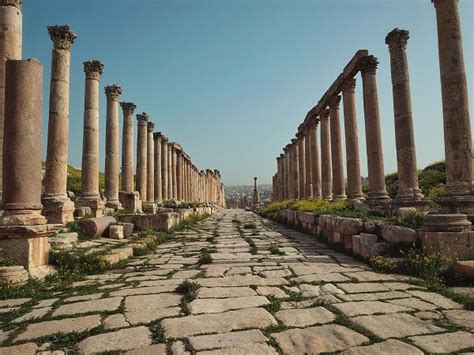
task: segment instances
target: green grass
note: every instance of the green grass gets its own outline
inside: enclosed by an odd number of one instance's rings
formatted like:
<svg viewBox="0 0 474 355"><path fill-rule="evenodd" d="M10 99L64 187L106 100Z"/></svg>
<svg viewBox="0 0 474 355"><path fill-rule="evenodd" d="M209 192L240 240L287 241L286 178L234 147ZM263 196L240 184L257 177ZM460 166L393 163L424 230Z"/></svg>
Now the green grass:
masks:
<svg viewBox="0 0 474 355"><path fill-rule="evenodd" d="M198 263L199 265L208 264L212 263L213 260L212 259L211 252L208 250L206 249L202 251L200 257L199 255Z"/></svg>

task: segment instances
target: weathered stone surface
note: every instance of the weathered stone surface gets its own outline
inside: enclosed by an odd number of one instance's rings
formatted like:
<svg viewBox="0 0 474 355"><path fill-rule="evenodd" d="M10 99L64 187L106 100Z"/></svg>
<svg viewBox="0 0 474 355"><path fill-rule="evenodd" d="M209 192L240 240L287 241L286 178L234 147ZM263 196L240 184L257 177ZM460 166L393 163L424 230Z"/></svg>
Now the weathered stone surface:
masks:
<svg viewBox="0 0 474 355"><path fill-rule="evenodd" d="M331 273L329 274L319 274L313 275L315 274L300 276L296 278L296 281L300 283L310 283L331 282L341 282L350 281L350 279L343 275L339 273Z"/></svg>
<svg viewBox="0 0 474 355"><path fill-rule="evenodd" d="M389 340L371 345L357 347L346 350L341 354L348 355L379 355L392 354L415 355L421 355L424 353L422 351L406 343L393 339L389 339Z"/></svg>
<svg viewBox="0 0 474 355"><path fill-rule="evenodd" d="M233 310L245 308L252 308L262 306L270 303L266 297L260 296L249 296L245 297L240 297L217 299L197 299L191 302L188 307L192 314L209 313L218 313Z"/></svg>
<svg viewBox="0 0 474 355"><path fill-rule="evenodd" d="M414 297L410 297L412 298L407 298L390 300L386 301L389 303L407 307L418 310L423 311L435 310L437 307L433 304L422 301Z"/></svg>
<svg viewBox="0 0 474 355"><path fill-rule="evenodd" d="M388 292L384 292L364 293L357 293L337 296L345 301L361 301L368 300L366 301L377 300L395 299L400 298L408 298L411 296L407 293L396 291L392 291Z"/></svg>
<svg viewBox="0 0 474 355"><path fill-rule="evenodd" d="M121 303L123 297L112 297L102 299L85 301L63 305L57 308L53 313L54 317L65 315L79 314L84 313L94 312L113 311L118 309Z"/></svg>
<svg viewBox="0 0 474 355"><path fill-rule="evenodd" d="M253 285L258 286L267 286L284 285L288 284L288 281L282 278L264 278L254 275L243 276L237 275L239 276L232 276L220 278L209 278L201 279L197 280L197 283L202 286L209 287L228 287L251 286Z"/></svg>
<svg viewBox="0 0 474 355"><path fill-rule="evenodd" d="M278 324L269 312L261 308L249 308L217 314L192 315L180 318L170 319L164 319L161 323L165 331L166 337L184 337L201 334L216 332L227 332L240 329L253 328L262 329Z"/></svg>
<svg viewBox="0 0 474 355"><path fill-rule="evenodd" d="M38 318L38 319L43 317L48 313L49 313L52 308L53 307L43 307L45 308L34 309L31 311L20 317L15 319L12 323L20 323L25 321L29 321Z"/></svg>
<svg viewBox="0 0 474 355"><path fill-rule="evenodd" d="M448 309L455 309L462 308L462 305L459 304L441 295L431 292L427 292L412 290L406 291L414 296L418 297L427 302L432 303L441 308Z"/></svg>
<svg viewBox="0 0 474 355"><path fill-rule="evenodd" d="M357 272L345 273L343 274L349 277L354 278L359 281L363 282L364 281L397 281L397 279L393 276L385 274L377 273L370 271L360 271L362 272Z"/></svg>
<svg viewBox="0 0 474 355"><path fill-rule="evenodd" d="M383 224L381 230L382 238L389 243L416 243L418 237L416 232L412 229L405 227L394 225L387 224Z"/></svg>
<svg viewBox="0 0 474 355"><path fill-rule="evenodd" d="M322 324L331 322L335 319L335 315L331 312L322 307L317 307L315 308L311 308L288 310L283 310L276 313L275 317L279 320L285 325L289 327L304 327L317 324Z"/></svg>
<svg viewBox="0 0 474 355"><path fill-rule="evenodd" d="M179 305L181 300L181 296L177 294L166 294L162 294L144 295L130 296L125 299L125 312L132 312L146 310L150 310L167 308Z"/></svg>
<svg viewBox="0 0 474 355"><path fill-rule="evenodd" d="M255 296L258 294L254 290L249 287L214 287L210 288L206 287L200 287L197 292L197 298L217 298L240 297L251 296Z"/></svg>
<svg viewBox="0 0 474 355"><path fill-rule="evenodd" d="M9 307L20 306L32 300L30 299L32 298L19 298L17 299L9 299L0 301L0 307Z"/></svg>
<svg viewBox="0 0 474 355"><path fill-rule="evenodd" d="M84 295L68 297L63 300L65 302L74 302L92 300L99 299L102 297L102 293L96 293L94 294Z"/></svg>
<svg viewBox="0 0 474 355"><path fill-rule="evenodd" d="M378 313L387 313L408 312L413 310L413 309L402 306L387 303L378 301L364 301L360 302L356 302L338 303L333 306L340 311L345 315L349 317L360 315L368 315Z"/></svg>
<svg viewBox="0 0 474 355"><path fill-rule="evenodd" d="M181 311L181 307L168 307L170 308L156 309L146 309L137 311L129 312L125 312L125 317L127 321L132 325L142 324L146 324L157 320L170 317L174 317L179 315Z"/></svg>
<svg viewBox="0 0 474 355"><path fill-rule="evenodd" d="M41 322L28 325L25 331L20 334L15 340L18 341L33 339L52 334L59 333L64 333L81 332L98 327L101 323L101 319L99 315L92 315L76 318L71 318Z"/></svg>
<svg viewBox="0 0 474 355"><path fill-rule="evenodd" d="M266 344L260 343L254 343L252 344L248 344L233 348L228 348L205 351L199 352L200 355L251 355L255 354L264 355L277 355L278 353L276 350Z"/></svg>
<svg viewBox="0 0 474 355"><path fill-rule="evenodd" d="M372 283L362 282L360 283L341 283L337 284L337 287L341 289L347 293L359 293L370 292L391 291L387 287L382 284L378 283Z"/></svg>
<svg viewBox="0 0 474 355"><path fill-rule="evenodd" d="M285 277L292 276L292 275L291 271L287 270L271 270L267 271L263 271L258 274L266 278L271 278L276 277L274 278L281 277Z"/></svg>
<svg viewBox="0 0 474 355"><path fill-rule="evenodd" d="M0 348L0 355L17 355L21 354L24 355L31 354L35 354L38 349L38 346L34 343L31 342L29 343Z"/></svg>
<svg viewBox="0 0 474 355"><path fill-rule="evenodd" d="M114 315L107 316L104 320L104 325L105 329L115 329L129 327L130 325L126 320L124 315L122 314L112 314Z"/></svg>
<svg viewBox="0 0 474 355"><path fill-rule="evenodd" d="M93 238L97 237L102 235L109 225L114 224L117 222L115 218L111 216L105 216L107 217L89 218L80 220L79 225L80 230L86 237Z"/></svg>
<svg viewBox="0 0 474 355"><path fill-rule="evenodd" d="M40 300L38 304L33 306L34 309L38 308L42 308L51 306L60 298L54 298L52 299Z"/></svg>
<svg viewBox="0 0 474 355"><path fill-rule="evenodd" d="M325 352L333 352L342 350L359 345L368 341L368 338L347 328L337 325L323 325L325 326L311 327L300 329L294 329L272 334L285 354L291 354L316 353Z"/></svg>
<svg viewBox="0 0 474 355"><path fill-rule="evenodd" d="M259 295L264 296L270 296L274 297L278 299L284 299L289 297L283 290L277 287L258 286L256 291Z"/></svg>
<svg viewBox="0 0 474 355"><path fill-rule="evenodd" d="M166 344L154 344L148 346L142 347L132 350L126 352L125 354L128 355L167 355L167 348ZM174 352L173 355L175 355Z"/></svg>
<svg viewBox="0 0 474 355"><path fill-rule="evenodd" d="M125 296L140 295L151 294L166 293L174 291L176 289L176 285L171 285L169 286L161 286L143 287L128 289L124 289L116 291L111 292L109 295L113 297L118 296Z"/></svg>
<svg viewBox="0 0 474 355"><path fill-rule="evenodd" d="M82 341L78 345L79 351L82 353L88 354L104 352L119 351L125 351L140 348L151 344L152 342L151 333L147 327L142 326L140 327L124 329L114 332L101 334L89 337Z"/></svg>
<svg viewBox="0 0 474 355"><path fill-rule="evenodd" d="M444 311L443 313L448 320L450 322L459 326L474 329L474 311L460 310L450 310L448 311Z"/></svg>
<svg viewBox="0 0 474 355"><path fill-rule="evenodd" d="M189 341L194 350L199 351L208 349L225 348L235 348L243 345L257 343L264 343L269 339L259 330L254 330L249 330L232 332L220 334L206 335L197 336L189 338Z"/></svg>
<svg viewBox="0 0 474 355"><path fill-rule="evenodd" d="M352 321L373 333L383 339L395 337L403 337L422 334L434 333L443 331L443 329L421 320L415 317L405 313L397 313L395 314L361 316L350 319Z"/></svg>
<svg viewBox="0 0 474 355"><path fill-rule="evenodd" d="M111 225L109 228L108 233L108 237L112 239L120 240L124 238L124 235L123 226L119 225Z"/></svg>
<svg viewBox="0 0 474 355"><path fill-rule="evenodd" d="M451 353L459 351L465 349L474 347L474 334L466 332L460 331L456 331L458 332L430 335L418 336L410 337L410 340L414 342L414 344L420 347L429 353Z"/></svg>

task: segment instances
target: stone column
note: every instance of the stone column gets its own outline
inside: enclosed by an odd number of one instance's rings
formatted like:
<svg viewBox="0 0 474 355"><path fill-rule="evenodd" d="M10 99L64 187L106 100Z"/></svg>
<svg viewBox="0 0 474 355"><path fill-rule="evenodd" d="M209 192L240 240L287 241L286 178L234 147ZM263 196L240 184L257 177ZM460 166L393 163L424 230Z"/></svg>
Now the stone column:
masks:
<svg viewBox="0 0 474 355"><path fill-rule="evenodd" d="M360 168L359 145L357 122L357 118L355 98L355 89L356 81L353 77L345 82L342 87L344 112L344 123L345 131L346 153L347 179L347 196L349 200L356 201L354 200L361 201L365 200L362 191L362 186Z"/></svg>
<svg viewBox="0 0 474 355"><path fill-rule="evenodd" d="M105 186L106 206L115 210L118 210L121 206L119 199L118 189L119 181L119 97L122 93L122 89L117 85L105 86L105 92L107 99L106 132L106 146L105 169Z"/></svg>
<svg viewBox="0 0 474 355"><path fill-rule="evenodd" d="M84 62L84 70L86 75L85 88L84 130L83 135L82 172L81 179L81 197L76 202L76 207L89 207L94 217L99 217L103 215L104 204L100 196L99 189L99 90L100 78L103 71L103 64L97 60Z"/></svg>
<svg viewBox="0 0 474 355"><path fill-rule="evenodd" d="M183 200L182 195L182 172L181 167L182 161L181 156L181 152L179 149L175 149L176 163L176 177L177 181L176 185L177 199L181 201Z"/></svg>
<svg viewBox="0 0 474 355"><path fill-rule="evenodd" d="M123 112L123 123L122 146L122 191L128 193L132 193L134 190L133 158L133 116L136 105L132 103L128 102L120 102Z"/></svg>
<svg viewBox="0 0 474 355"><path fill-rule="evenodd" d="M60 224L66 224L73 221L74 203L67 197L67 180L69 121L69 103L70 55L71 47L77 35L67 26L51 26L47 28L54 45L52 54L48 132L48 139L46 165L44 182L45 190L42 198L43 210L43 215L47 218L49 223Z"/></svg>
<svg viewBox="0 0 474 355"><path fill-rule="evenodd" d="M310 149L311 151L311 167L312 171L311 175L312 183L312 194L313 198L321 198L321 185L320 154L319 150L318 137L317 126L320 122L314 119L310 121L309 126Z"/></svg>
<svg viewBox="0 0 474 355"><path fill-rule="evenodd" d="M299 186L300 188L299 179L299 169L300 169L299 165L299 161L298 140L296 139L292 139L292 152L293 156L292 160L293 164L292 163L293 169L293 195L295 199L299 199Z"/></svg>
<svg viewBox="0 0 474 355"><path fill-rule="evenodd" d="M149 121L147 125L147 186L147 202L153 203L155 199L155 195L154 188L155 184L154 182L155 178L154 173L154 140L153 136L154 130L154 123Z"/></svg>
<svg viewBox="0 0 474 355"><path fill-rule="evenodd" d="M160 132L158 132L153 134L154 142L154 168L155 174L154 185L155 183L154 190L154 198L156 203L161 204L163 200L162 189L163 184L162 183L162 136Z"/></svg>
<svg viewBox="0 0 474 355"><path fill-rule="evenodd" d="M474 196L472 158L472 137L469 112L467 81L466 77L463 50L460 18L457 0L433 0L436 11L438 34L438 44L442 95L444 135L447 182L440 202L443 207L443 212L461 212L469 214L474 214Z"/></svg>
<svg viewBox="0 0 474 355"><path fill-rule="evenodd" d="M177 150L175 144L174 145L173 143L171 152L172 172L172 185L173 197L174 199L178 199L177 188L178 184L177 175Z"/></svg>
<svg viewBox="0 0 474 355"><path fill-rule="evenodd" d="M147 201L147 154L148 132L148 116L145 112L137 115L138 124L137 131L137 156L136 179L136 183L137 189L140 195L140 199L144 202Z"/></svg>
<svg viewBox="0 0 474 355"><path fill-rule="evenodd" d="M376 71L378 63L377 58L371 55L363 58L358 65L362 73L363 91L363 97L366 137L366 141L368 172L369 186L368 201L370 205L385 206L391 201L386 190L384 170L384 165L382 143L380 122L377 87L376 80Z"/></svg>
<svg viewBox="0 0 474 355"><path fill-rule="evenodd" d="M10 60L6 62L6 71L5 78L6 88L5 92L4 149L4 177L3 181L4 201L4 210L0 220L0 246L3 255L20 263L31 271L36 267L48 264L48 255L49 249L48 236L53 234L54 229L49 226L45 217L41 215L42 206L41 201L42 176L41 155L43 69L41 64L33 58L29 60Z"/></svg>
<svg viewBox="0 0 474 355"><path fill-rule="evenodd" d="M22 0L1 0L0 3L0 147L3 147L4 133L5 87L5 64L7 60L22 59ZM3 152L0 148L0 189L2 188L2 180L3 172L1 167L3 166ZM0 191L0 202L2 197L2 191Z"/></svg>
<svg viewBox="0 0 474 355"><path fill-rule="evenodd" d="M173 170L172 165L173 167L172 160L172 148L174 143L170 142L168 145L168 192L169 196L168 196L170 200L175 198L173 188Z"/></svg>
<svg viewBox="0 0 474 355"><path fill-rule="evenodd" d="M312 165L312 159L311 142L310 131L309 127L304 127L304 139L305 143L304 147L305 159L305 198L309 199L313 198L312 175L313 170Z"/></svg>
<svg viewBox="0 0 474 355"><path fill-rule="evenodd" d="M395 29L386 36L385 42L389 46L393 95L397 157L398 177L398 190L397 195L393 202L396 207L417 207L423 209L428 202L424 197L419 189L416 159L416 152L412 113L411 96L409 79L408 62L406 52L406 47L409 36L409 32L404 30Z"/></svg>
<svg viewBox="0 0 474 355"><path fill-rule="evenodd" d="M321 131L321 165L322 187L322 198L328 200L332 200L332 183L331 142L330 131L329 110L325 110L320 113Z"/></svg>
<svg viewBox="0 0 474 355"><path fill-rule="evenodd" d="M346 199L345 190L342 145L342 140L340 122L340 109L339 107L341 96L337 95L329 98L328 102L330 110L330 126L331 148L332 171L333 191L333 199L336 200Z"/></svg>
<svg viewBox="0 0 474 355"><path fill-rule="evenodd" d="M161 164L162 170L162 197L164 201L169 200L168 179L168 140L169 139L164 136L163 135L162 142L162 148L161 152L162 160L161 158L162 166Z"/></svg>
<svg viewBox="0 0 474 355"><path fill-rule="evenodd" d="M281 187L280 183L281 173L281 158L279 155L276 159L277 165L277 171L274 177L274 181L273 185L274 189L274 201L278 201L282 199L280 187Z"/></svg>
<svg viewBox="0 0 474 355"><path fill-rule="evenodd" d="M305 138L303 132L299 132L297 135L298 153L298 167L299 167L298 171L299 187L299 198L301 199L305 198L306 182L305 149Z"/></svg>
<svg viewBox="0 0 474 355"><path fill-rule="evenodd" d="M286 169L285 177L285 198L287 199L291 199L292 197L292 174L291 157L290 159L291 153L291 149L290 144L286 145L284 149L285 155L285 171Z"/></svg>

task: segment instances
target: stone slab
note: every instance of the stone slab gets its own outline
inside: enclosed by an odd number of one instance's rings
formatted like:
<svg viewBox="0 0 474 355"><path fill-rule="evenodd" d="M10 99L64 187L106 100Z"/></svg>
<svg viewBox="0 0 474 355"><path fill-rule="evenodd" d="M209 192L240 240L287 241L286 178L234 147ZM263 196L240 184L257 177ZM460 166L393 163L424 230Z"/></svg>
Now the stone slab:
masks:
<svg viewBox="0 0 474 355"><path fill-rule="evenodd" d="M79 302L62 305L56 309L53 313L54 317L66 315L80 314L82 313L97 312L112 311L117 310L120 306L123 297L111 297L102 299Z"/></svg>
<svg viewBox="0 0 474 355"><path fill-rule="evenodd" d="M420 347L429 353L452 353L460 351L464 349L470 348L474 348L474 334L466 332L461 331L457 331L458 332L440 334L419 336L410 337L410 340L414 342L414 344Z"/></svg>
<svg viewBox="0 0 474 355"><path fill-rule="evenodd" d="M152 343L151 331L146 327L142 326L140 327L124 329L113 332L101 334L89 337L78 343L79 352L86 354L88 354L117 351L125 351L144 347Z"/></svg>
<svg viewBox="0 0 474 355"><path fill-rule="evenodd" d="M226 348L199 352L199 355L257 355L255 354L262 355L278 355L278 352L273 348L266 344L260 343L255 343L249 344L233 348Z"/></svg>
<svg viewBox="0 0 474 355"><path fill-rule="evenodd" d="M197 290L197 298L219 298L238 297L251 296L255 296L258 294L254 290L249 287L202 287Z"/></svg>
<svg viewBox="0 0 474 355"><path fill-rule="evenodd" d="M147 310L151 310L167 308L177 306L180 304L182 296L177 294L161 293L163 294L139 295L126 297L125 302L125 312L131 312Z"/></svg>
<svg viewBox="0 0 474 355"><path fill-rule="evenodd" d="M224 287L259 286L270 286L285 285L289 282L283 278L265 278L255 275L251 275L245 276L237 275L235 276L231 276L219 278L212 278L198 279L197 282L200 285L206 287Z"/></svg>
<svg viewBox="0 0 474 355"><path fill-rule="evenodd" d="M125 317L128 322L132 325L142 324L146 324L157 320L165 318L179 316L181 309L180 307L171 307L169 308L158 309L148 310L150 309L136 311L132 312L125 312Z"/></svg>
<svg viewBox="0 0 474 355"><path fill-rule="evenodd" d="M341 289L347 293L362 293L373 292L390 291L390 289L380 283L361 282L359 283L341 283L337 284L337 287Z"/></svg>
<svg viewBox="0 0 474 355"><path fill-rule="evenodd" d="M394 339L390 339L385 341L371 345L352 348L341 353L344 355L381 355L392 354L415 355L423 355L422 351L406 343Z"/></svg>
<svg viewBox="0 0 474 355"><path fill-rule="evenodd" d="M194 350L199 351L219 348L233 348L248 344L259 343L264 343L269 339L259 330L252 329L254 330L249 330L232 332L219 334L205 335L190 337L189 341Z"/></svg>
<svg viewBox="0 0 474 355"><path fill-rule="evenodd" d="M351 317L361 315L369 315L377 313L387 313L408 312L413 311L413 309L398 305L377 301L363 301L359 302L347 302L334 304L333 306L341 312L348 317Z"/></svg>
<svg viewBox="0 0 474 355"><path fill-rule="evenodd" d="M427 302L432 303L441 308L448 309L458 309L463 307L459 304L439 294L431 292L426 292L414 290L408 290L407 292L414 296L418 297Z"/></svg>
<svg viewBox="0 0 474 355"><path fill-rule="evenodd" d="M333 313L329 311L322 307L316 307L314 308L297 309L287 310L282 310L276 313L275 317L282 322L285 326L292 327L304 327L317 324L322 324L332 322L336 317Z"/></svg>
<svg viewBox="0 0 474 355"><path fill-rule="evenodd" d="M474 331L474 311L462 310L447 310L449 311L444 311L443 313L448 320L450 322L459 326L473 329Z"/></svg>
<svg viewBox="0 0 474 355"><path fill-rule="evenodd" d="M192 314L211 313L219 313L231 310L246 308L252 308L262 306L270 303L266 297L262 296L249 296L245 297L240 297L217 299L197 299L191 302L188 307Z"/></svg>

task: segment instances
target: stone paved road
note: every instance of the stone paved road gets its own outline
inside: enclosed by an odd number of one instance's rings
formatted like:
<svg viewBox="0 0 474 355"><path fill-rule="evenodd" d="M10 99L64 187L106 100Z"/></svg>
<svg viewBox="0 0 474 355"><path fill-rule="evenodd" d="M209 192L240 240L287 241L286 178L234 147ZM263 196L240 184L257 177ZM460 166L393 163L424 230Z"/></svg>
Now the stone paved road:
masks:
<svg viewBox="0 0 474 355"><path fill-rule="evenodd" d="M58 294L52 299L42 301L13 321L17 326L8 331L0 331L0 341L8 341L9 347L0 348L0 354L25 354L38 352L63 346L81 353L122 352L129 354L182 354L194 352L201 354L294 354L342 351L346 354L412 354L474 351L474 312L463 311L460 305L442 296L408 284L406 277L373 273L368 266L327 248L312 237L270 223L251 213L237 210L225 210L215 215L173 241L160 245L156 253L131 260L127 268L89 277L75 285L77 296ZM187 279L200 285L193 298L176 291L177 286ZM0 301L0 313L29 303L29 299ZM200 265L199 260L204 248L211 251L213 263Z"/></svg>

